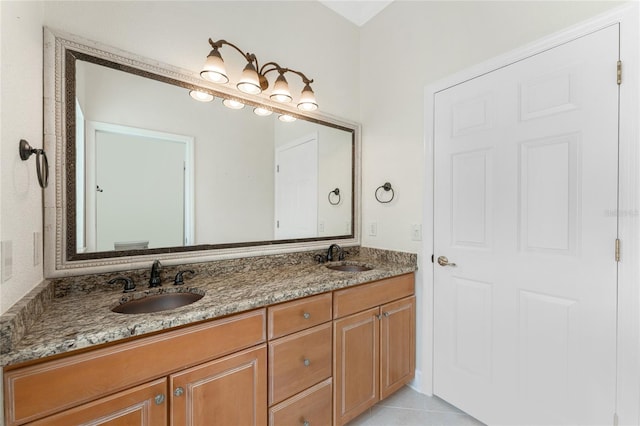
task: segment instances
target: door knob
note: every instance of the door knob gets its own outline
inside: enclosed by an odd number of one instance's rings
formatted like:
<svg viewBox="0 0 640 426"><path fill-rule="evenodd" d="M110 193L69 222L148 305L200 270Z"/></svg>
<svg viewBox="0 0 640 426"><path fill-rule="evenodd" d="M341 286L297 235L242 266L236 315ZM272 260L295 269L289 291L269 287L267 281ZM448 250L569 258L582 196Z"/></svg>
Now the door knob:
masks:
<svg viewBox="0 0 640 426"><path fill-rule="evenodd" d="M446 256L439 256L437 260L438 264L442 266L447 266L454 267L458 266L454 263L450 263Z"/></svg>

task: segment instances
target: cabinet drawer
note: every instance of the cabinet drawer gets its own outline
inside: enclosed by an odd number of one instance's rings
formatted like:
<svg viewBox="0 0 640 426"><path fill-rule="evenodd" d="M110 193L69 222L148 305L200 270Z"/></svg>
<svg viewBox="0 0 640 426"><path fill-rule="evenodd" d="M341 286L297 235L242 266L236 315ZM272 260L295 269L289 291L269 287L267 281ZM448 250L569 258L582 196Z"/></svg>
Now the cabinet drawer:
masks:
<svg viewBox="0 0 640 426"><path fill-rule="evenodd" d="M8 371L4 373L5 405L6 422L8 426L36 419L119 391L197 364L264 342L266 311L262 309L155 335L87 352Z"/></svg>
<svg viewBox="0 0 640 426"><path fill-rule="evenodd" d="M166 377L150 383L139 386L80 406L30 424L41 426L49 426L89 424L94 425L167 425L167 405L168 401Z"/></svg>
<svg viewBox="0 0 640 426"><path fill-rule="evenodd" d="M268 338L272 339L296 332L332 320L332 297L331 292L319 295L296 300L271 307L268 308Z"/></svg>
<svg viewBox="0 0 640 426"><path fill-rule="evenodd" d="M331 376L332 344L332 324L328 323L273 341L269 343L269 384L270 388L269 397L270 405L281 401Z"/></svg>
<svg viewBox="0 0 640 426"><path fill-rule="evenodd" d="M318 384L273 407L269 411L269 426L280 426L301 425L308 421L308 425L319 426L330 426L332 417L332 379L330 378Z"/></svg>
<svg viewBox="0 0 640 426"><path fill-rule="evenodd" d="M355 313L402 298L413 295L414 291L414 273L394 277L385 279L342 290L335 291L333 301L333 310L334 318L338 318Z"/></svg>

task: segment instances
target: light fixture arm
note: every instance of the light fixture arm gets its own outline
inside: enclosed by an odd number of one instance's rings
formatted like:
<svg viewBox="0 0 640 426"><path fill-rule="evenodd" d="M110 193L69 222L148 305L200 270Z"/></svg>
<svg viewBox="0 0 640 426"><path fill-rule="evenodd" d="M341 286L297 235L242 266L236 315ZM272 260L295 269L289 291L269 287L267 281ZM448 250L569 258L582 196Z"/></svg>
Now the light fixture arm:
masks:
<svg viewBox="0 0 640 426"><path fill-rule="evenodd" d="M289 72L296 74L301 78L304 84L310 84L315 81L312 79L308 79L304 73L288 68L283 68L278 64L274 62L268 62L262 66L259 70L259 75L266 76L270 72L274 71L278 71L282 75ZM272 68L266 69L268 65L272 65Z"/></svg>
<svg viewBox="0 0 640 426"><path fill-rule="evenodd" d="M286 69L287 72L291 72L296 74L302 78L304 84L310 84L314 82L314 80L312 79L308 79L305 74L302 73L302 72L291 69Z"/></svg>
<svg viewBox="0 0 640 426"><path fill-rule="evenodd" d="M278 71L280 74L284 74L286 72L286 68L281 67L278 63L272 62L266 62L259 70L259 74L265 76L270 72L274 71ZM272 67L268 69L266 69L266 68L271 65Z"/></svg>
<svg viewBox="0 0 640 426"><path fill-rule="evenodd" d="M256 55L248 52L247 53L243 52L238 46L223 39L214 42L210 37L209 42L213 49L218 49L225 45L230 46L239 52L247 61L253 63L254 61L256 65L256 69L258 69L258 64Z"/></svg>

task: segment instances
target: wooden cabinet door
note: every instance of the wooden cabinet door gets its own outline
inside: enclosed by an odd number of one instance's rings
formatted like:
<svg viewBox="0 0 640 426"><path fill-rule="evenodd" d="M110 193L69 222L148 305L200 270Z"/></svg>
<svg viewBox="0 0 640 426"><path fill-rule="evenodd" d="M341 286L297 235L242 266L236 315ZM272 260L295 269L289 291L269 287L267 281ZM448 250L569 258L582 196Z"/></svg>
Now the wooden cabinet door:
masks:
<svg viewBox="0 0 640 426"><path fill-rule="evenodd" d="M85 425L116 426L161 426L167 424L167 382L166 377L158 380L123 391L77 407L32 423L34 425L76 425L81 424Z"/></svg>
<svg viewBox="0 0 640 426"><path fill-rule="evenodd" d="M255 348L250 349L188 369L170 376L171 406L171 426L230 425L267 426L267 352L265 344Z"/></svg>
<svg viewBox="0 0 640 426"><path fill-rule="evenodd" d="M414 378L415 368L415 295L381 306L380 343L380 399L384 399Z"/></svg>
<svg viewBox="0 0 640 426"><path fill-rule="evenodd" d="M374 405L379 399L379 311L378 307L334 321L334 367L333 371L334 383L334 425L339 426L344 424Z"/></svg>

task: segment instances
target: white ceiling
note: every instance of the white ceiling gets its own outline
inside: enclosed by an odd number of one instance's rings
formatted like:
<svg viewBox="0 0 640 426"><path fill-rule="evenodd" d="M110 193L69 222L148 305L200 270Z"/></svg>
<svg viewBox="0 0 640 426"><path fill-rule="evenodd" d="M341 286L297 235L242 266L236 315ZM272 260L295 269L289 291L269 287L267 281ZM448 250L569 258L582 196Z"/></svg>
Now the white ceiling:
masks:
<svg viewBox="0 0 640 426"><path fill-rule="evenodd" d="M324 5L333 10L347 19L359 26L363 25L387 6L392 3L393 0L318 0Z"/></svg>

